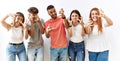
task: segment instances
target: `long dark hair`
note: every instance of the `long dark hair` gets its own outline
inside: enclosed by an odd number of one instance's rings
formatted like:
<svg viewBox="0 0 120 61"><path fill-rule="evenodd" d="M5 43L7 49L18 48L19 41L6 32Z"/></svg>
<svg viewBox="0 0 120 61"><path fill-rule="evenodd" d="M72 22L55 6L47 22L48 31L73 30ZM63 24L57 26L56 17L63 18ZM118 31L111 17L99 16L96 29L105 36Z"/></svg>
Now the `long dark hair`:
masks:
<svg viewBox="0 0 120 61"><path fill-rule="evenodd" d="M70 15L70 19L71 21L71 17L72 13L74 13L78 14L80 21L81 19L81 15L79 11L77 10L73 10Z"/></svg>

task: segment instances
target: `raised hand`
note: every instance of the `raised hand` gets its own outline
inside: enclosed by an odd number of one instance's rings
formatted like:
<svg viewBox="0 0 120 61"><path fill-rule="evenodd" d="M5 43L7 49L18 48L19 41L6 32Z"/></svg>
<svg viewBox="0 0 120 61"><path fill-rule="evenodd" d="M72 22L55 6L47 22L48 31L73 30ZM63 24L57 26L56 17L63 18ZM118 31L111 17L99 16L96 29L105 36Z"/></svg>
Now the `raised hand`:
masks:
<svg viewBox="0 0 120 61"><path fill-rule="evenodd" d="M92 27L90 26L94 26L93 23L92 19L91 21L90 19L87 24L87 26Z"/></svg>
<svg viewBox="0 0 120 61"><path fill-rule="evenodd" d="M23 24L21 20L20 23L23 27L25 29L27 29L27 26L24 22Z"/></svg>
<svg viewBox="0 0 120 61"><path fill-rule="evenodd" d="M28 18L32 24L34 21L33 17L29 14L28 17Z"/></svg>
<svg viewBox="0 0 120 61"><path fill-rule="evenodd" d="M102 9L99 9L100 14L99 17L104 17L105 15Z"/></svg>
<svg viewBox="0 0 120 61"><path fill-rule="evenodd" d="M84 24L83 21L83 17L80 18L82 19L78 19L79 23L83 25Z"/></svg>
<svg viewBox="0 0 120 61"><path fill-rule="evenodd" d="M7 15L10 16L14 18L18 15L11 13Z"/></svg>
<svg viewBox="0 0 120 61"><path fill-rule="evenodd" d="M59 12L61 18L66 19L66 16L64 15L64 11L62 7Z"/></svg>
<svg viewBox="0 0 120 61"><path fill-rule="evenodd" d="M64 11L62 7L59 12L59 14L64 15Z"/></svg>
<svg viewBox="0 0 120 61"><path fill-rule="evenodd" d="M40 19L38 15L37 14L35 18L35 22L41 21L40 20Z"/></svg>

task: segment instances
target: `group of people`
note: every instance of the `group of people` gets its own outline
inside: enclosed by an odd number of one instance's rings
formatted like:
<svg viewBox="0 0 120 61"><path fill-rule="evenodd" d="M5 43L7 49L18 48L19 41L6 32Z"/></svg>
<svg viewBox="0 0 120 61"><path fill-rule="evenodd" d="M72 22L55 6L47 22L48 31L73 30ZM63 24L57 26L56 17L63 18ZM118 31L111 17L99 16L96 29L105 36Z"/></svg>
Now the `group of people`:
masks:
<svg viewBox="0 0 120 61"><path fill-rule="evenodd" d="M59 13L61 15L59 16L58 16L55 8L52 4L47 7L47 11L51 18L48 20L43 24L41 20L43 20L38 16L39 10L35 7L30 7L28 10L29 14L28 15L28 23L25 23L25 19L23 13L19 12L18 12L15 14L10 14L4 17L1 22L3 26L7 29L10 35L9 39L9 43L6 50L7 56L8 61L15 61L17 55L19 59L19 61L44 61L43 58L43 42L42 34L46 34L44 35L51 40L50 53L50 61L67 61L67 57L68 59L69 57L70 61L85 61L85 48L88 52L89 56L89 61L108 61L109 51L109 44L107 43L110 41L105 38L105 28L112 25L113 23L111 19L105 15L103 11L100 9L96 8L96 7L91 9L88 22L85 24L82 16L78 10L73 10L70 14L69 20L64 14L64 10L62 8ZM9 16L13 17L13 21L10 24L5 21ZM29 40L27 49L27 53L24 44L24 39L28 39ZM66 36L66 32L68 32L69 37L69 41ZM88 35L88 38L85 40L84 39L85 35ZM85 42L83 41L86 41L86 45ZM101 19L104 18L104 20ZM31 38L28 38L29 37Z"/></svg>

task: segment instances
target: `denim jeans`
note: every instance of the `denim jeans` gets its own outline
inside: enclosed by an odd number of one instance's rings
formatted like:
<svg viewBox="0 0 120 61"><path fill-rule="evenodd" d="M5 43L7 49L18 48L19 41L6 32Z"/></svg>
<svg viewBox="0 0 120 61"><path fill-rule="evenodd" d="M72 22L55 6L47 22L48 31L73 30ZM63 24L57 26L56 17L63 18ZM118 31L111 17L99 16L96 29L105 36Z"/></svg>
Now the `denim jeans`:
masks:
<svg viewBox="0 0 120 61"><path fill-rule="evenodd" d="M43 47L41 48L37 48L39 49L33 48L29 48L27 49L28 61L43 61Z"/></svg>
<svg viewBox="0 0 120 61"><path fill-rule="evenodd" d="M50 48L50 61L67 61L68 55L67 57L68 53L68 47L64 48ZM59 57L59 58L58 59L58 57Z"/></svg>
<svg viewBox="0 0 120 61"><path fill-rule="evenodd" d="M70 61L84 61L85 57L85 50L84 41L83 41L79 43L75 43L71 41L69 41L68 53Z"/></svg>
<svg viewBox="0 0 120 61"><path fill-rule="evenodd" d="M109 50L105 50L107 51L99 52L90 52L89 50L89 61L108 61L108 58Z"/></svg>
<svg viewBox="0 0 120 61"><path fill-rule="evenodd" d="M25 48L24 44L18 45L14 45L8 44L6 51L7 59L7 61L16 61L16 54L18 57L19 61L27 61L27 57Z"/></svg>

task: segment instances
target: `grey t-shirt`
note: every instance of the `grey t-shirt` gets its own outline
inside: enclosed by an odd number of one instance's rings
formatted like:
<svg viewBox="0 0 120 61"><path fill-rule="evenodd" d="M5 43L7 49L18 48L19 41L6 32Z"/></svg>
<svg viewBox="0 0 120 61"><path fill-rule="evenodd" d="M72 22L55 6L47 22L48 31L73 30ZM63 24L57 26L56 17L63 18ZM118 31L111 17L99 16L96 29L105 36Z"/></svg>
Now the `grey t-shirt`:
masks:
<svg viewBox="0 0 120 61"><path fill-rule="evenodd" d="M43 47L43 40L41 32L40 34L38 23L36 23L38 22L34 23L34 37L29 36L31 37L27 40L29 41L28 44L28 48L38 48ZM29 30L30 30L30 25L31 25L29 21L27 25Z"/></svg>

